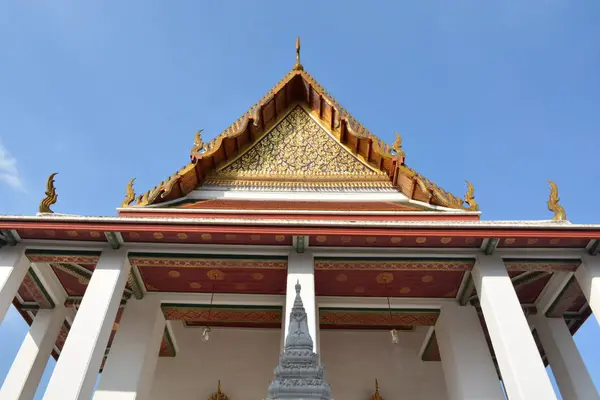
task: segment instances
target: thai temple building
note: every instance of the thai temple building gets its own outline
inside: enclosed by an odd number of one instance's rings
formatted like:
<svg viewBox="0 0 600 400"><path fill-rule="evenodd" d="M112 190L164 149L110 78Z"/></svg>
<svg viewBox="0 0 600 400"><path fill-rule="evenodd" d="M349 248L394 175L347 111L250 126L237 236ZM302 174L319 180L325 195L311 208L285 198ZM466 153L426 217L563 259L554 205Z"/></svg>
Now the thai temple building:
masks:
<svg viewBox="0 0 600 400"><path fill-rule="evenodd" d="M399 135L391 146L362 126L302 67L298 40L296 46L296 62L290 72L232 125L206 144L199 131L181 155L185 166L148 191L136 194L133 179L126 187L126 195L115 216L78 216L59 209L60 176L51 175L37 215L0 215L0 321L12 304L31 327L0 390L1 400L32 400L50 355L58 360L43 398L49 400L274 400L281 399L360 400L557 399L545 367L551 366L563 399L598 399L598 393L571 337L593 312L600 312L600 225L570 224L558 196L557 185L550 183L547 221L483 221L472 185L467 182L463 198L449 193L410 167Z"/></svg>

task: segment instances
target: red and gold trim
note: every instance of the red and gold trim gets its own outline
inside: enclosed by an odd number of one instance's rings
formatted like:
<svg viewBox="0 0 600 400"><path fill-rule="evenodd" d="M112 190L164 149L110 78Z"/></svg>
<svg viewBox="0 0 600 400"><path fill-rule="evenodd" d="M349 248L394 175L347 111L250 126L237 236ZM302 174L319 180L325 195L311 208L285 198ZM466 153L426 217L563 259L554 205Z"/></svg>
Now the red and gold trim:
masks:
<svg viewBox="0 0 600 400"><path fill-rule="evenodd" d="M439 310L416 310L410 309L404 310L396 309L392 309L391 314L389 309L359 309L337 308L319 308L319 321L321 329L388 329L405 327L406 328L416 326L434 326L439 315Z"/></svg>
<svg viewBox="0 0 600 400"><path fill-rule="evenodd" d="M397 271L466 271L471 270L475 262L473 259L428 259L407 259L393 258L383 259L381 258L373 259L323 258L315 258L315 270L328 271L337 271L341 270L348 271L370 271L374 270Z"/></svg>
<svg viewBox="0 0 600 400"><path fill-rule="evenodd" d="M231 327L266 328L281 328L282 322L282 307L272 306L242 306L202 305L162 304L162 310L167 320L181 320L185 322L187 326L208 326Z"/></svg>
<svg viewBox="0 0 600 400"><path fill-rule="evenodd" d="M151 255L149 254L145 255L132 253L128 256L131 263L139 268L151 267L173 268L198 268L209 269L216 268L257 269L284 270L287 268L287 257L256 257L258 258L211 255Z"/></svg>

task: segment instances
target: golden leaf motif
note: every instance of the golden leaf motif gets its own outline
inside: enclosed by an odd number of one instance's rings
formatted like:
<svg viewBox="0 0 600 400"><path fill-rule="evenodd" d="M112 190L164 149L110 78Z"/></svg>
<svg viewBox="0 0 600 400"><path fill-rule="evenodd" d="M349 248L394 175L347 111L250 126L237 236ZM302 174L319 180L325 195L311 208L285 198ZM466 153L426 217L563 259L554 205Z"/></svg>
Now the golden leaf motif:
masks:
<svg viewBox="0 0 600 400"><path fill-rule="evenodd" d="M554 213L552 220L561 221L566 220L566 213L563 207L559 203L560 199L558 195L558 189L556 183L552 181L548 181L551 189L549 198L547 203L548 209Z"/></svg>
<svg viewBox="0 0 600 400"><path fill-rule="evenodd" d="M127 207L134 201L135 197L135 193L133 183L134 185L135 178L132 178L127 185L125 198L121 205L123 208Z"/></svg>
<svg viewBox="0 0 600 400"><path fill-rule="evenodd" d="M50 206L56 203L58 196L54 184L54 178L58 173L53 173L48 177L47 184L45 193L46 197L41 201L39 208L39 213L54 213L50 208Z"/></svg>

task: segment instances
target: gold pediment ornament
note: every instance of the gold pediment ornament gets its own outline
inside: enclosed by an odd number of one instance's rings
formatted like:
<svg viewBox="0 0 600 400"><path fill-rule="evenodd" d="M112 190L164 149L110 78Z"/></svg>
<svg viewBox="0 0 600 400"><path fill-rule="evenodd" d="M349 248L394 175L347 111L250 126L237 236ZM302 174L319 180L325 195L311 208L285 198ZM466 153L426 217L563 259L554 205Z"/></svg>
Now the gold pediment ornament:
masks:
<svg viewBox="0 0 600 400"><path fill-rule="evenodd" d="M228 396L227 396L222 392L220 380L219 379L218 384L217 392L215 392L212 396L207 399L209 400L229 400Z"/></svg>
<svg viewBox="0 0 600 400"><path fill-rule="evenodd" d="M389 180L386 175L363 162L342 145L299 105L293 109L256 143L231 162L218 169L215 174L206 180L213 184L221 182L227 184L245 182L255 185L276 183L288 186L308 185L365 186L390 186Z"/></svg>

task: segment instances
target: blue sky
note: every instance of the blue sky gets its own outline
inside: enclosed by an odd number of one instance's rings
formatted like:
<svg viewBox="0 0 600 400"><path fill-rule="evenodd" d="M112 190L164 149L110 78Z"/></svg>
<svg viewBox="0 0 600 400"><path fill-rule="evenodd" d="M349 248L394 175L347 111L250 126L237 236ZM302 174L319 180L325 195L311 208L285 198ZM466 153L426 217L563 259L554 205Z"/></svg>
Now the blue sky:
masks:
<svg viewBox="0 0 600 400"><path fill-rule="evenodd" d="M44 2L1 2L0 11L0 213L34 214L44 191L45 180L51 172L59 172L56 181L59 197L54 211L87 215L113 215L124 195L126 183L135 176L139 192L156 185L187 162L195 131L203 128L206 140L222 131L279 80L294 64L294 41L297 34L302 37L302 61L307 70L370 130L391 143L393 130L403 134L408 164L446 189L462 196L467 178L474 184L484 220L547 220L551 215L546 209L549 178L556 181L570 220L577 223L600 223L600 214L594 201L600 194L600 171L595 162L600 143L600 43L600 1L476 1L378 2L365 7L363 2L233 2L165 1L85 2L58 0ZM0 377L1 381L26 329L12 313L0 327ZM600 350L593 344L600 331L592 317L575 337L596 383L600 384Z"/></svg>

